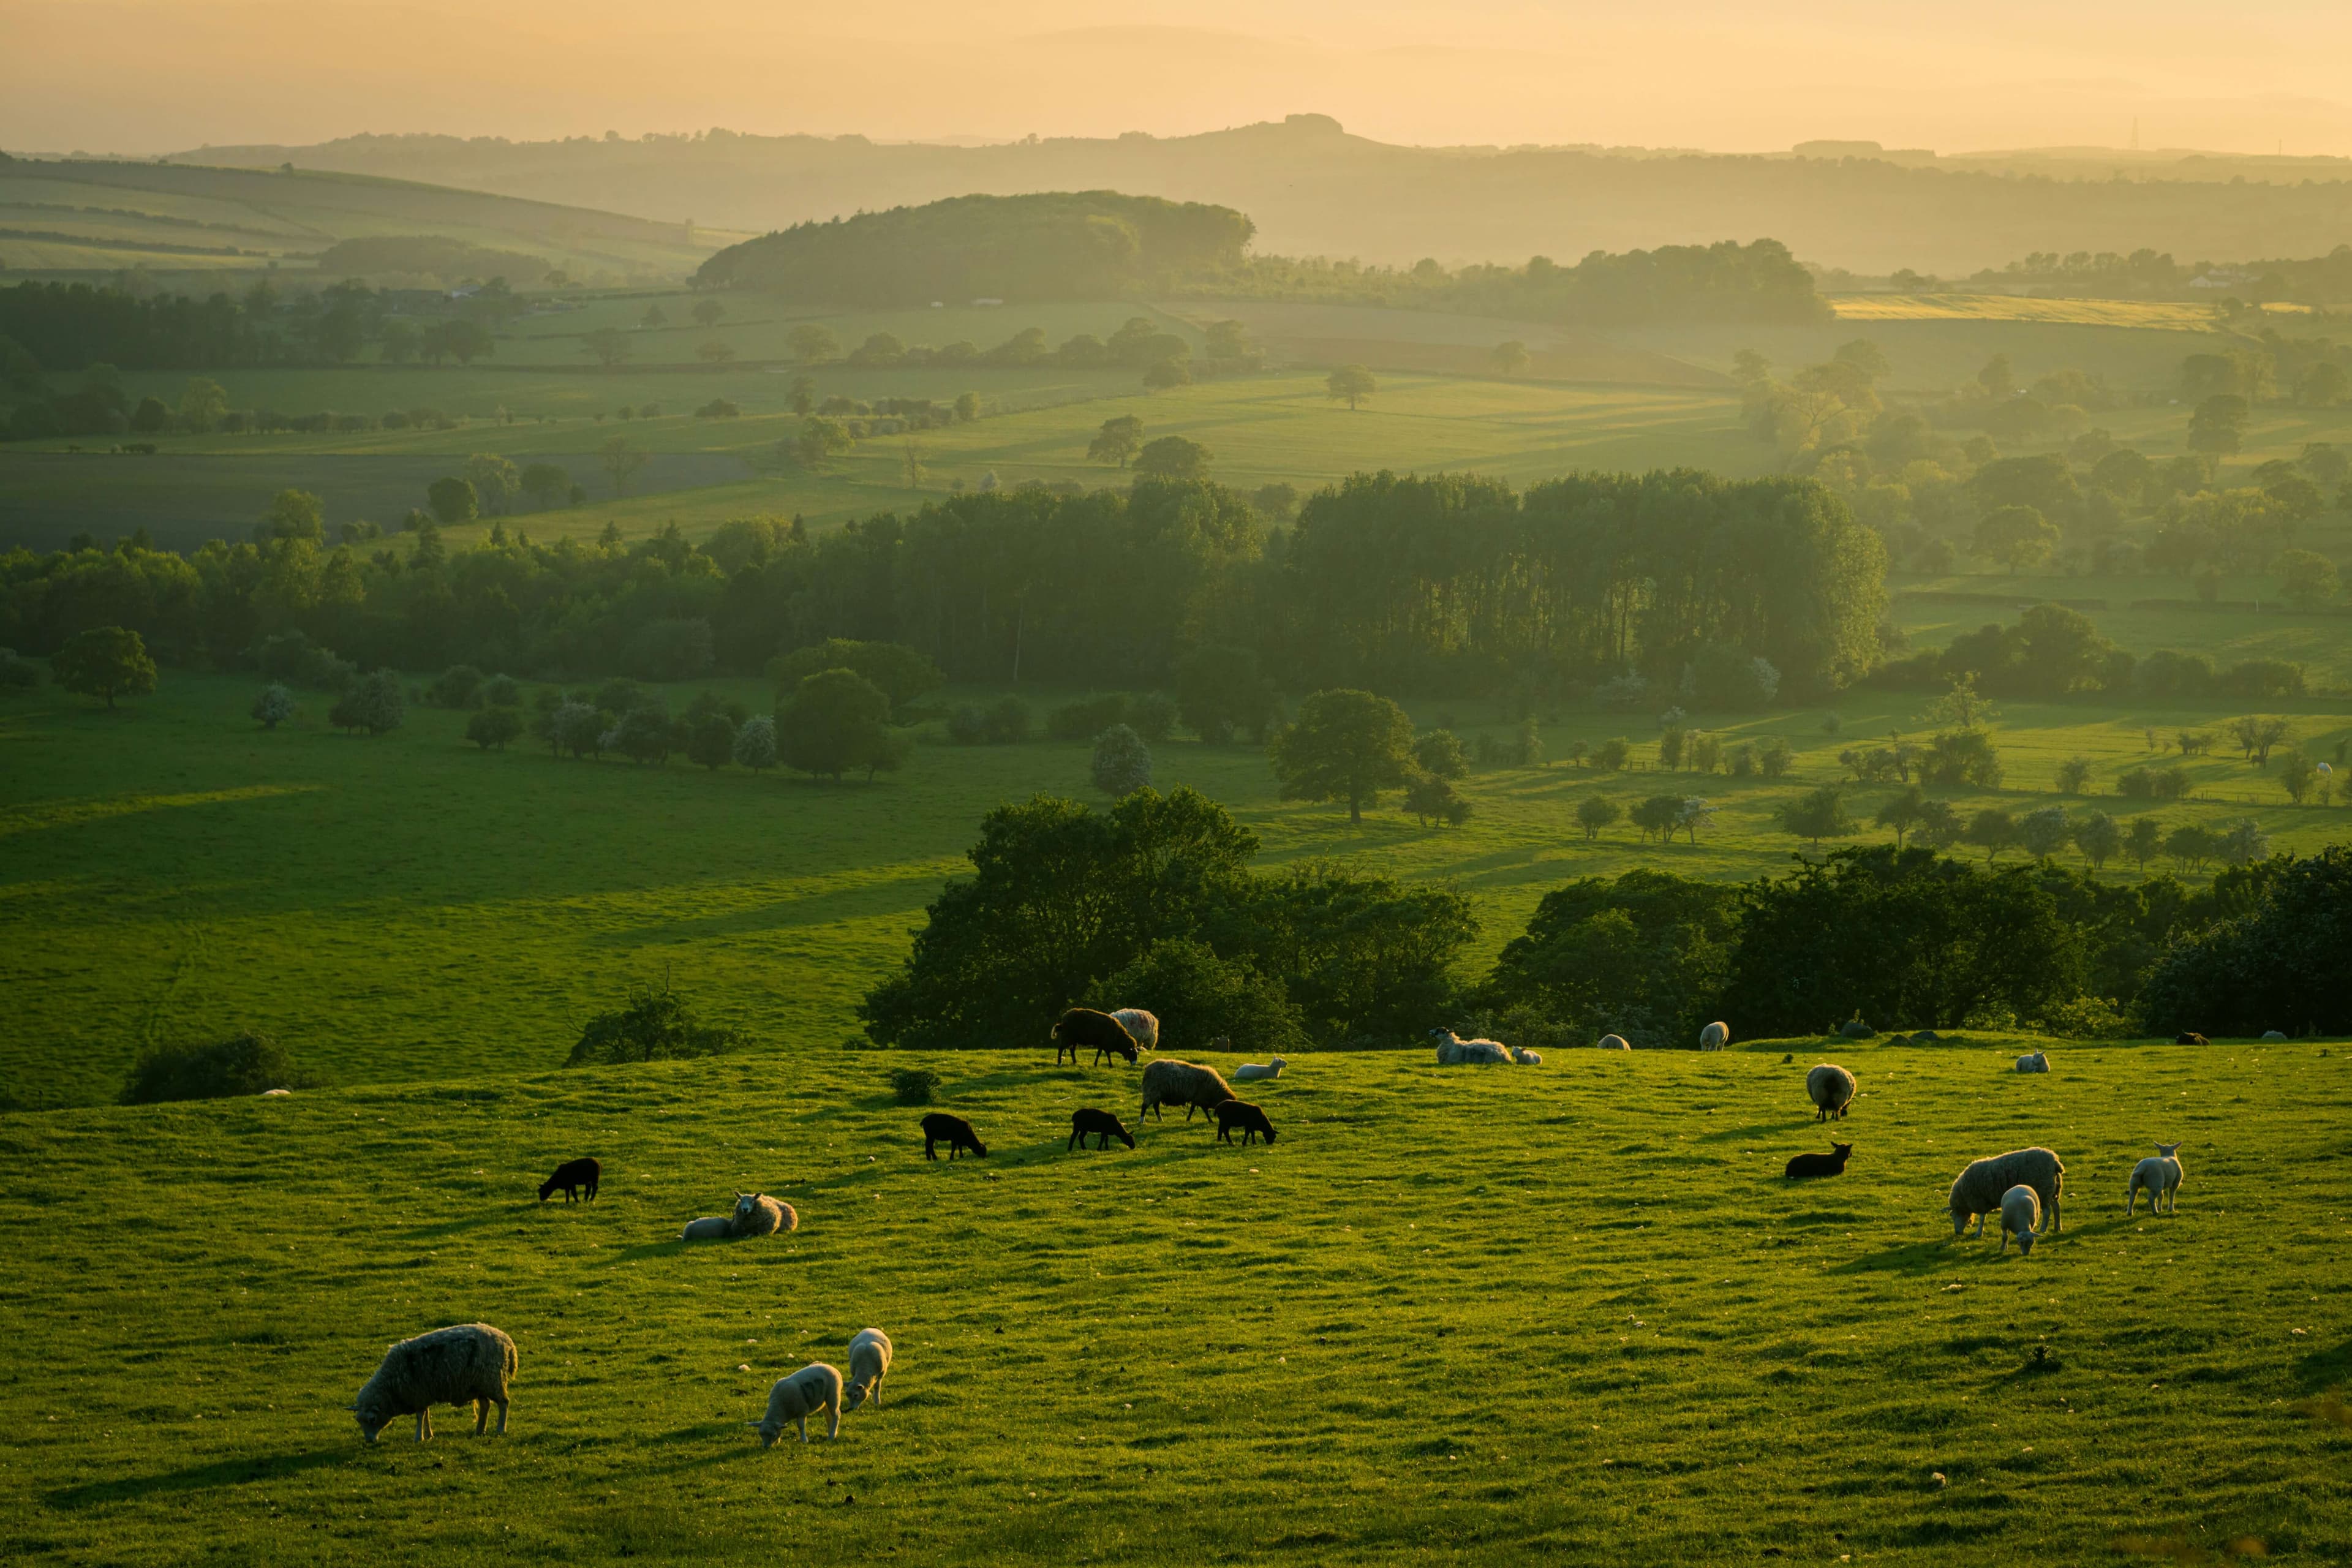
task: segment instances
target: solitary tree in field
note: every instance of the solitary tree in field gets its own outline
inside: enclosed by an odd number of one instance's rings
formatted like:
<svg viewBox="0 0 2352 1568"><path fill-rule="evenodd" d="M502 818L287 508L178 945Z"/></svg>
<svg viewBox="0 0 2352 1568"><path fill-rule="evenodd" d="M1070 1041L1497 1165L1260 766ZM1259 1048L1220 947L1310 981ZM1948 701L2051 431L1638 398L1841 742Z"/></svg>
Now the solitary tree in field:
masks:
<svg viewBox="0 0 2352 1568"><path fill-rule="evenodd" d="M2240 450L2243 429L2252 410L2246 398L2232 393L2220 393L2207 397L2197 405L2190 417L2186 444L2192 452L2219 456L2234 454Z"/></svg>
<svg viewBox="0 0 2352 1568"><path fill-rule="evenodd" d="M625 334L614 328L603 328L583 334L582 340L583 353L596 359L603 367L611 369L633 356L634 348Z"/></svg>
<svg viewBox="0 0 2352 1568"><path fill-rule="evenodd" d="M2007 811L1997 808L1985 808L1969 819L1964 834L1965 841L1987 851L1988 865L1991 863L2002 850L2015 846L2019 840L2018 825Z"/></svg>
<svg viewBox="0 0 2352 1568"><path fill-rule="evenodd" d="M821 415L805 417L799 434L793 439L792 451L803 467L814 468L821 466L827 458L852 450L855 442L846 426L837 420Z"/></svg>
<svg viewBox="0 0 2352 1568"><path fill-rule="evenodd" d="M1496 345L1491 352L1489 357L1490 367L1498 374L1507 376L1516 376L1524 373L1530 363L1530 355L1524 342L1514 340Z"/></svg>
<svg viewBox="0 0 2352 1568"><path fill-rule="evenodd" d="M616 496L625 496L633 479L649 461L649 455L633 446L625 436L616 434L606 438L600 446L598 455L599 462L611 482Z"/></svg>
<svg viewBox="0 0 2352 1568"><path fill-rule="evenodd" d="M656 302L649 306L640 319L640 328L644 330L653 330L667 326L667 317Z"/></svg>
<svg viewBox="0 0 2352 1568"><path fill-rule="evenodd" d="M1123 416L1105 420L1089 444L1087 454L1089 460L1114 464L1123 469L1143 447L1144 425L1139 416Z"/></svg>
<svg viewBox="0 0 2352 1568"><path fill-rule="evenodd" d="M689 760L714 772L732 760L738 735L735 724L726 712L709 710L695 721L688 738L687 751Z"/></svg>
<svg viewBox="0 0 2352 1568"><path fill-rule="evenodd" d="M2040 858L2053 856L2073 840L2073 826L2063 807L2053 805L2029 812L2018 825L2020 840L2028 854Z"/></svg>
<svg viewBox="0 0 2352 1568"><path fill-rule="evenodd" d="M2163 826L2153 817L2142 816L2135 818L2125 837L2124 850L2144 875L2147 863L2161 852L2165 836Z"/></svg>
<svg viewBox="0 0 2352 1568"><path fill-rule="evenodd" d="M717 300L706 297L698 301L692 308L690 314L696 322L706 329L713 328L725 315L725 309Z"/></svg>
<svg viewBox="0 0 2352 1568"><path fill-rule="evenodd" d="M1456 826L1467 821L1473 812L1469 802L1463 800L1449 779L1426 772L1415 772L1407 782L1402 808L1425 827L1433 820L1444 826Z"/></svg>
<svg viewBox="0 0 2352 1568"><path fill-rule="evenodd" d="M197 433L208 432L220 423L228 412L227 394L219 384L207 378L197 377L190 379L184 390L177 416L181 429Z"/></svg>
<svg viewBox="0 0 2352 1568"><path fill-rule="evenodd" d="M1185 437L1161 437L1143 446L1134 460L1135 472L1144 477L1171 479L1205 479L1213 455L1207 447Z"/></svg>
<svg viewBox="0 0 2352 1568"><path fill-rule="evenodd" d="M1895 833L1898 849L1904 847L1906 836L1920 825L1927 803L1923 791L1914 784L1901 795L1887 801L1879 807L1874 819L1876 826L1888 828Z"/></svg>
<svg viewBox="0 0 2352 1568"><path fill-rule="evenodd" d="M503 750L508 742L521 735L524 728L521 715L512 707L491 706L474 713L469 720L465 733L467 738L484 750L495 749Z"/></svg>
<svg viewBox="0 0 2352 1568"><path fill-rule="evenodd" d="M2124 848L2124 834L2113 818L2102 812L2092 811L2075 823L2073 831L2074 845L2095 869L2102 869L2108 860L2116 857Z"/></svg>
<svg viewBox="0 0 2352 1568"><path fill-rule="evenodd" d="M568 494L571 485L570 475L561 465L541 461L530 464L522 470L520 481L521 489L534 498L541 507L544 508Z"/></svg>
<svg viewBox="0 0 2352 1568"><path fill-rule="evenodd" d="M1353 824L1360 824L1363 809L1376 803L1380 790L1403 784L1412 768L1412 724L1403 710L1390 700L1362 690L1339 689L1313 693L1301 703L1297 721L1274 738L1269 752L1284 799L1346 802Z"/></svg>
<svg viewBox="0 0 2352 1568"><path fill-rule="evenodd" d="M1189 364L1185 360L1171 356L1152 363L1143 373L1142 384L1148 391L1158 392L1190 384L1193 379Z"/></svg>
<svg viewBox="0 0 2352 1568"><path fill-rule="evenodd" d="M1149 746L1136 731L1125 723L1110 725L1096 738L1089 770L1096 787L1116 797L1122 797L1151 784L1152 760Z"/></svg>
<svg viewBox="0 0 2352 1568"><path fill-rule="evenodd" d="M404 723L405 700L397 671L380 669L368 674L346 690L331 710L328 721L337 728L348 731L366 730L371 735L380 734L400 727Z"/></svg>
<svg viewBox="0 0 2352 1568"><path fill-rule="evenodd" d="M757 716L748 720L736 733L731 752L732 761L756 773L777 764L778 757L774 720L766 716Z"/></svg>
<svg viewBox="0 0 2352 1568"><path fill-rule="evenodd" d="M472 484L466 479L456 476L445 476L432 482L427 488L427 502L434 516L443 526L454 526L473 521L478 514L478 496Z"/></svg>
<svg viewBox="0 0 2352 1568"><path fill-rule="evenodd" d="M89 628L72 637L49 658L53 678L61 688L78 694L101 697L111 710L117 695L131 696L153 691L158 671L138 632L117 626Z"/></svg>
<svg viewBox="0 0 2352 1568"><path fill-rule="evenodd" d="M805 323L790 330L785 340L794 358L804 363L824 363L837 358L840 351L837 340L828 329L819 325Z"/></svg>
<svg viewBox="0 0 2352 1568"><path fill-rule="evenodd" d="M1584 832L1587 843L1596 840L1602 829L1616 823L1622 816L1622 809L1613 798L1597 794L1588 794L1580 800L1575 811L1576 820Z"/></svg>
<svg viewBox="0 0 2352 1568"><path fill-rule="evenodd" d="M1793 836L1810 840L1816 853L1826 837L1850 836L1856 831L1856 825L1847 810L1842 792L1836 785L1824 785L1783 803L1779 813L1782 828Z"/></svg>
<svg viewBox="0 0 2352 1568"><path fill-rule="evenodd" d="M494 354L494 338L488 330L477 321L461 318L443 324L441 340L444 350L462 365L469 364L473 358L490 357Z"/></svg>
<svg viewBox="0 0 2352 1568"><path fill-rule="evenodd" d="M251 710L251 716L267 730L273 730L279 724L291 717L295 706L289 691L283 684L274 683L265 689L257 698Z"/></svg>
<svg viewBox="0 0 2352 1568"><path fill-rule="evenodd" d="M1376 379L1369 368L1361 364L1350 364L1333 371L1327 378L1327 395L1334 401L1345 401L1351 412L1358 409L1361 402L1371 398L1377 391Z"/></svg>
<svg viewBox="0 0 2352 1568"><path fill-rule="evenodd" d="M897 766L900 757L896 737L887 730L888 699L882 689L849 669L835 668L806 677L777 710L776 730L781 758L787 765L805 773L839 779L847 768L865 765L869 773Z"/></svg>

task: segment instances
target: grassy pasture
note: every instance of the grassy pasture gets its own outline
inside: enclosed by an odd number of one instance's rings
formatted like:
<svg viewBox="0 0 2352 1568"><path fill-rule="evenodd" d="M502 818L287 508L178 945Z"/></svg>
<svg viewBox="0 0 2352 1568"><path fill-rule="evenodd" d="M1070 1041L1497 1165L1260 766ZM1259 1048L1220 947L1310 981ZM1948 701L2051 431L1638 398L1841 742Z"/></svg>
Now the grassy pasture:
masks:
<svg viewBox="0 0 2352 1568"><path fill-rule="evenodd" d="M144 1046L262 1028L335 1082L528 1071L561 1062L587 1016L666 974L771 1051L828 1048L856 1030L855 1001L903 957L910 931L995 804L1045 791L1090 798L1084 742L959 749L928 737L898 777L837 786L691 766L557 761L529 742L485 754L461 741L465 714L412 706L404 729L370 740L328 731L325 697L306 693L294 721L266 733L247 719L253 681L167 672L159 693L112 713L49 688L0 708L0 987L12 998L11 1027L0 1036L0 1085L30 1103L109 1100ZM1260 752L1171 740L1155 749L1155 781L1199 786L1261 836L1264 864L1329 859L1456 886L1473 900L1482 928L1466 964L1475 977L1561 881L1646 865L1707 878L1748 878L1784 869L1798 845L1776 826L1782 800L1840 775L1837 751L1918 729L1919 697L1861 694L1841 703L1841 733L1824 734L1819 711L1720 721L1727 742L1780 734L1798 751L1793 776L1781 782L1655 772L1654 720L1576 713L1542 731L1549 756L1621 734L1635 742L1638 770L1615 776L1570 765L1477 771L1462 786L1476 815L1462 829L1421 828L1390 798L1358 828L1335 808L1282 802ZM2150 758L2143 731L2215 726L2229 711L2012 705L2000 735L2009 789L1952 796L1959 807L2066 805L2220 824L2252 816L2282 848L2308 850L2347 837L2347 807L2293 806L2273 777L2223 756L2189 762L2198 798L2155 806L2116 798L2115 777ZM1571 814L1592 791L1632 804L1651 794L1705 795L1718 815L1695 843L1643 844L1622 824L1588 844ZM2294 716L2297 741L2323 757L2352 731L2339 704L2312 704ZM1507 728L1490 706L1419 703L1415 718L1474 734ZM2052 795L2058 763L2077 752L2093 760L2095 800ZM761 710L771 695L756 681L713 684ZM1892 787L1851 793L1864 821ZM1028 690L1039 710L1076 694Z"/></svg>
<svg viewBox="0 0 2352 1568"><path fill-rule="evenodd" d="M1830 302L1840 321L1873 321L1948 320L2036 322L2197 331L2212 331L2218 320L2217 307L2207 303L2090 299L2046 299L1999 294L1938 294L1900 295L1877 293L1831 297Z"/></svg>
<svg viewBox="0 0 2352 1568"><path fill-rule="evenodd" d="M2340 1046L2055 1046L2049 1077L2018 1077L2008 1037L1937 1049L1760 1041L1726 1054L1556 1052L1541 1068L1437 1070L1421 1052L1304 1058L1255 1092L1279 1129L1273 1147L1220 1147L1198 1122L1149 1123L1135 1152L1064 1152L1072 1106L1133 1107L1134 1068L1052 1069L1040 1051L937 1058L946 1106L977 1122L991 1158L927 1165L882 1078L909 1058L836 1052L6 1119L0 1328L38 1352L0 1375L0 1547L18 1561L304 1563L400 1551L440 1562L2213 1562L2221 1552L2339 1563L2352 1545L2352 1438L2340 1423L2352 1329L2340 1286L2352 1066ZM505 1327L520 1351L509 1436L478 1440L450 1409L422 1449L396 1425L371 1449L342 1409L393 1339L477 1318ZM2041 1142L2067 1161L2066 1223L2028 1258L1950 1237L1943 1194L1966 1159ZM837 1441L757 1447L766 1385L872 1323L897 1342L884 1406L850 1415ZM796 1236L685 1248L677 1226L755 1186L796 1205ZM2179 1216L2117 1215L2128 1166L2158 1139L2187 1141ZM1864 1092L1837 1129L1814 1124L1801 1076L1822 1054L1851 1066ZM590 1151L607 1171L593 1207L532 1201L544 1171ZM1857 1147L1843 1178L1790 1186L1780 1164L1834 1134ZM109 1215L142 1192L134 1247Z"/></svg>

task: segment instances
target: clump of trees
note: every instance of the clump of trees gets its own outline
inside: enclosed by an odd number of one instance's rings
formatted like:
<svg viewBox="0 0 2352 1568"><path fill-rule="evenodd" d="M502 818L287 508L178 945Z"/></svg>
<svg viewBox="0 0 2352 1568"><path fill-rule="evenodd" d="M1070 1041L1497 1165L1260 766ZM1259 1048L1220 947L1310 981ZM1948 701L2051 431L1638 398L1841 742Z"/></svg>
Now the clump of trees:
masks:
<svg viewBox="0 0 2352 1568"><path fill-rule="evenodd" d="M222 1041L158 1047L138 1058L119 1097L120 1104L133 1105L257 1095L271 1089L300 1089L313 1086L318 1080L294 1062L283 1047L268 1037L247 1031Z"/></svg>
<svg viewBox="0 0 2352 1568"><path fill-rule="evenodd" d="M586 1023L566 1060L566 1067L612 1065L708 1057L739 1049L747 1038L735 1028L703 1022L687 998L664 984L660 989L633 985L624 1006L597 1014Z"/></svg>

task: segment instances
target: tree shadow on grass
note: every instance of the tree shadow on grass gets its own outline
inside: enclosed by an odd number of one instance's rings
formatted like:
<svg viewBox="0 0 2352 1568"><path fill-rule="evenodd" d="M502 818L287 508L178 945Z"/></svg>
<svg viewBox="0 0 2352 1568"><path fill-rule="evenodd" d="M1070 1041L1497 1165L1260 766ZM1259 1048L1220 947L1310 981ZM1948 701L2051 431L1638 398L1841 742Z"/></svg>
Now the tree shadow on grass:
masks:
<svg viewBox="0 0 2352 1568"><path fill-rule="evenodd" d="M2307 1395L2352 1381L2352 1339L2347 1339L2334 1346L2315 1349L2297 1360L2295 1371L2301 1391Z"/></svg>
<svg viewBox="0 0 2352 1568"><path fill-rule="evenodd" d="M1903 1244L1859 1257L1827 1270L1832 1274L1896 1273L1917 1276L1948 1269L1956 1263L1967 1261L1970 1254L1964 1250L1957 1250L1948 1236L1933 1239Z"/></svg>
<svg viewBox="0 0 2352 1568"><path fill-rule="evenodd" d="M282 1479L321 1466L350 1460L358 1450L352 1443L303 1452L224 1460L151 1476L95 1480L46 1493L46 1500L54 1508L77 1509L171 1493L198 1491L257 1481Z"/></svg>

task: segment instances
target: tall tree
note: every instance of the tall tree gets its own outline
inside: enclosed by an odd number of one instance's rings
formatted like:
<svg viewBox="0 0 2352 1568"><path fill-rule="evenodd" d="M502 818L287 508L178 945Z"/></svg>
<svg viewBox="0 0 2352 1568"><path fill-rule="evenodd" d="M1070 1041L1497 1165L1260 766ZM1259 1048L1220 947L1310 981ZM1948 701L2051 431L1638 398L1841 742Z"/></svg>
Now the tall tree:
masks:
<svg viewBox="0 0 2352 1568"><path fill-rule="evenodd" d="M1334 401L1344 401L1351 412L1358 409L1361 402L1370 399L1377 391L1376 379L1370 369L1359 363L1335 369L1326 379L1327 395Z"/></svg>
<svg viewBox="0 0 2352 1568"><path fill-rule="evenodd" d="M101 697L110 710L115 707L116 697L151 693L156 687L157 668L139 633L118 626L86 628L70 638L49 658L53 678L62 689L78 694Z"/></svg>
<svg viewBox="0 0 2352 1568"><path fill-rule="evenodd" d="M1360 824L1363 809L1376 803L1380 790L1403 784L1413 769L1412 720L1394 701L1363 690L1336 689L1315 692L1302 701L1297 721L1276 736L1269 751L1284 799L1346 802L1352 823Z"/></svg>

